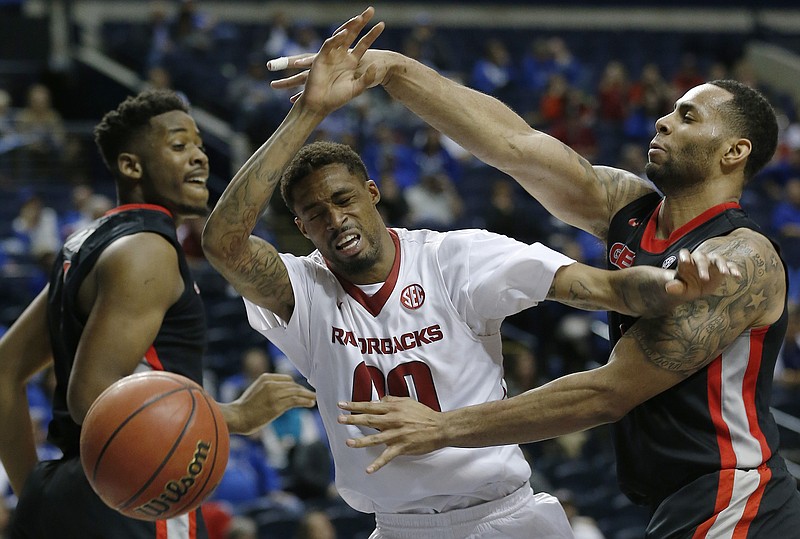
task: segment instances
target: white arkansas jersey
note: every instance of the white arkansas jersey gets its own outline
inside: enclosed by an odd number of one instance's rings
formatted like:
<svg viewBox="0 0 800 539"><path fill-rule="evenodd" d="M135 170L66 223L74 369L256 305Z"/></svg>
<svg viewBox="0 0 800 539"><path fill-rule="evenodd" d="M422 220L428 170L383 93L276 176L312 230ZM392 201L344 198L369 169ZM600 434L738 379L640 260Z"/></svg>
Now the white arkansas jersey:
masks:
<svg viewBox="0 0 800 539"><path fill-rule="evenodd" d="M281 255L290 275L296 306L287 324L270 311L245 300L250 324L278 346L317 390L317 401L333 449L338 493L355 509L365 512L422 512L452 508L454 498L475 503L508 494L530 478L530 468L517 445L474 449L444 448L428 455L399 457L373 475L366 474L365 469L385 448L347 448L345 439L375 432L371 429L337 424L337 401L371 401L387 395L410 396L436 410L444 411L505 398L499 328L503 318L545 299L556 269L573 261L539 244L529 245L479 229L444 233L422 230L389 229L397 248L394 265L385 283L371 295L334 274L317 251L306 257Z"/></svg>

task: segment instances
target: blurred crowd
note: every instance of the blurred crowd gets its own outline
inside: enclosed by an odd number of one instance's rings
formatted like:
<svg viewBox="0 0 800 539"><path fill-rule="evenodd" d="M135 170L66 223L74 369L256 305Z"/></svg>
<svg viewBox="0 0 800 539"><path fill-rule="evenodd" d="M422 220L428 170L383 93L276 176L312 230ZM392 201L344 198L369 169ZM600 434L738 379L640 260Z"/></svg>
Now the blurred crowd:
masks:
<svg viewBox="0 0 800 539"><path fill-rule="evenodd" d="M791 322L777 376L775 406L800 417L800 126L794 101L761 83L742 57L724 61L692 51L683 52L671 66L608 56L602 63L578 56L562 36L533 36L522 45L493 35L465 50L422 14L413 27L388 35L386 48L394 48L509 104L533 125L571 146L593 163L616 166L644 175L647 145L654 133L654 124L688 88L708 79L735 78L762 89L772 100L781 122L780 146L772 163L747 187L742 204L780 245L790 276ZM482 227L527 242L540 241L586 263L603 266L605 248L592 238L551 217L510 178L482 164L388 98L384 92L372 90L328 118L314 136L348 143L362 155L368 170L383 192L379 207L390 226L437 229ZM268 58L316 51L329 31L280 12L266 28L241 27L209 17L196 1L156 5L147 23L107 31L104 51L139 74L145 86L174 88L192 105L210 111L246 137L252 150L270 135L290 106L288 93L271 89L268 82L279 76L264 69ZM0 87L0 188L5 198L0 223L0 324L7 327L45 282L54 254L66 237L114 206L114 197L86 163L94 150L90 139L71 136L46 84L36 81L17 95ZM252 436L233 436L227 472L207 507L207 519L217 539L265 537L265 528L276 537L367 537L372 522L348 510L336 496L326 436L317 410L295 409ZM609 437L603 428L525 447L538 475L537 488L554 492L574 511L577 538L621 537L625 523L608 521L610 503L615 514L629 515L632 530L643 522L642 516L615 495ZM510 318L505 325L508 394L515 395L561 375L597 366L608 354L604 315L580 312L558 305L546 304ZM221 401L232 401L261 372L283 372L299 376L282 353L248 328L241 300L205 262L199 243L202 221L181 226L179 234L192 262L205 301L209 324L207 387ZM258 233L270 236L282 250L305 255L311 245L297 232L280 200L265 215ZM47 371L30 383L29 399L38 421L41 457L54 456L45 438L53 380ZM787 435L785 456L800 460L799 436ZM13 498L6 487L8 504L0 504L0 529Z"/></svg>

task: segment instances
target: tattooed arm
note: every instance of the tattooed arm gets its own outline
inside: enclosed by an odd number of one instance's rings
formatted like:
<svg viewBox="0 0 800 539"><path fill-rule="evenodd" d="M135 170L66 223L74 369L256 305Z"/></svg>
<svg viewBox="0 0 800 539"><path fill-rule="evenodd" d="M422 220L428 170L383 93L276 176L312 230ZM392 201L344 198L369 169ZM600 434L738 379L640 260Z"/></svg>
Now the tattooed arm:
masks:
<svg viewBox="0 0 800 539"><path fill-rule="evenodd" d="M341 403L342 409L356 413L340 416L340 423L368 426L378 429L379 433L347 441L352 448L384 444L388 446L367 470L372 473L400 454L422 454L445 446L474 447L539 441L618 420L634 407L677 384L707 365L747 329L774 323L783 311L785 292L785 271L776 253L767 238L748 230L740 229L725 237L710 239L697 249L709 256L719 256L737 263L741 279L725 279L713 293L680 306L661 318L637 321L616 345L607 364L597 369L569 375L512 398L441 413L435 412L411 399L388 397L377 403Z"/></svg>
<svg viewBox="0 0 800 539"><path fill-rule="evenodd" d="M202 244L207 259L232 285L243 296L257 304L269 309L285 320L290 319L294 306L294 299L287 271L275 247L259 237L251 234L261 214L270 200L279 181L284 167L301 146L320 120L316 115L305 111L302 102L297 102L278 129L248 160L236 174L222 195L209 217L203 231Z"/></svg>
<svg viewBox="0 0 800 539"><path fill-rule="evenodd" d="M233 178L210 215L203 232L203 249L208 260L244 297L270 310L285 320L290 319L294 306L294 297L286 268L274 246L251 234L259 217L270 201L286 165L325 117L360 93L372 80L374 73L370 72L354 76L343 69L350 64L358 62L364 52L381 33L383 24L377 25L358 41L354 48L350 48L358 35L373 15L369 9L343 25L335 35L325 41L313 64L313 73L308 79L306 90L271 137L250 157Z"/></svg>
<svg viewBox="0 0 800 539"><path fill-rule="evenodd" d="M628 315L652 317L666 314L680 304L714 292L730 275L740 277L737 262L730 261L719 253L698 249L693 254L684 249L680 253L677 271L645 266L634 267L615 271L604 270L578 263L561 267L557 272L547 296L548 299L585 310L609 310Z"/></svg>

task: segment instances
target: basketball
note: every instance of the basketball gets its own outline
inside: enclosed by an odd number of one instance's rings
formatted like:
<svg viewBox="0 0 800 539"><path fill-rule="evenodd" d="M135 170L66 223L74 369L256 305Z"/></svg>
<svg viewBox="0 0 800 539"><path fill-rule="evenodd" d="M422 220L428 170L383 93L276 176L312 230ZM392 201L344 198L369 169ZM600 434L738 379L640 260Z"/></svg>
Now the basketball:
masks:
<svg viewBox="0 0 800 539"><path fill-rule="evenodd" d="M200 385L183 376L163 371L150 371L127 376L107 388L90 407L82 427L80 442L80 454L82 466L92 488L106 504L127 516L143 520L161 520L184 514L198 507L220 482L227 463L229 451L229 433L219 406Z"/></svg>

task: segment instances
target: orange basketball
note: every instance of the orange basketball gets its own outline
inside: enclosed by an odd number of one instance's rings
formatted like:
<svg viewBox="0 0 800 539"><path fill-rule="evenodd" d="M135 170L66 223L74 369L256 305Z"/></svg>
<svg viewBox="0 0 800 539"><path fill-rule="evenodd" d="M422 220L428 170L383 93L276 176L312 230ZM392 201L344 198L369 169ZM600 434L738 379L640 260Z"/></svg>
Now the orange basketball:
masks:
<svg viewBox="0 0 800 539"><path fill-rule="evenodd" d="M183 376L163 371L151 371L127 376L106 389L91 406L82 427L80 442L81 463L92 488L106 504L127 516L144 520L166 519L186 513L198 507L220 482L227 463L229 451L229 433L219 406L198 384Z"/></svg>

